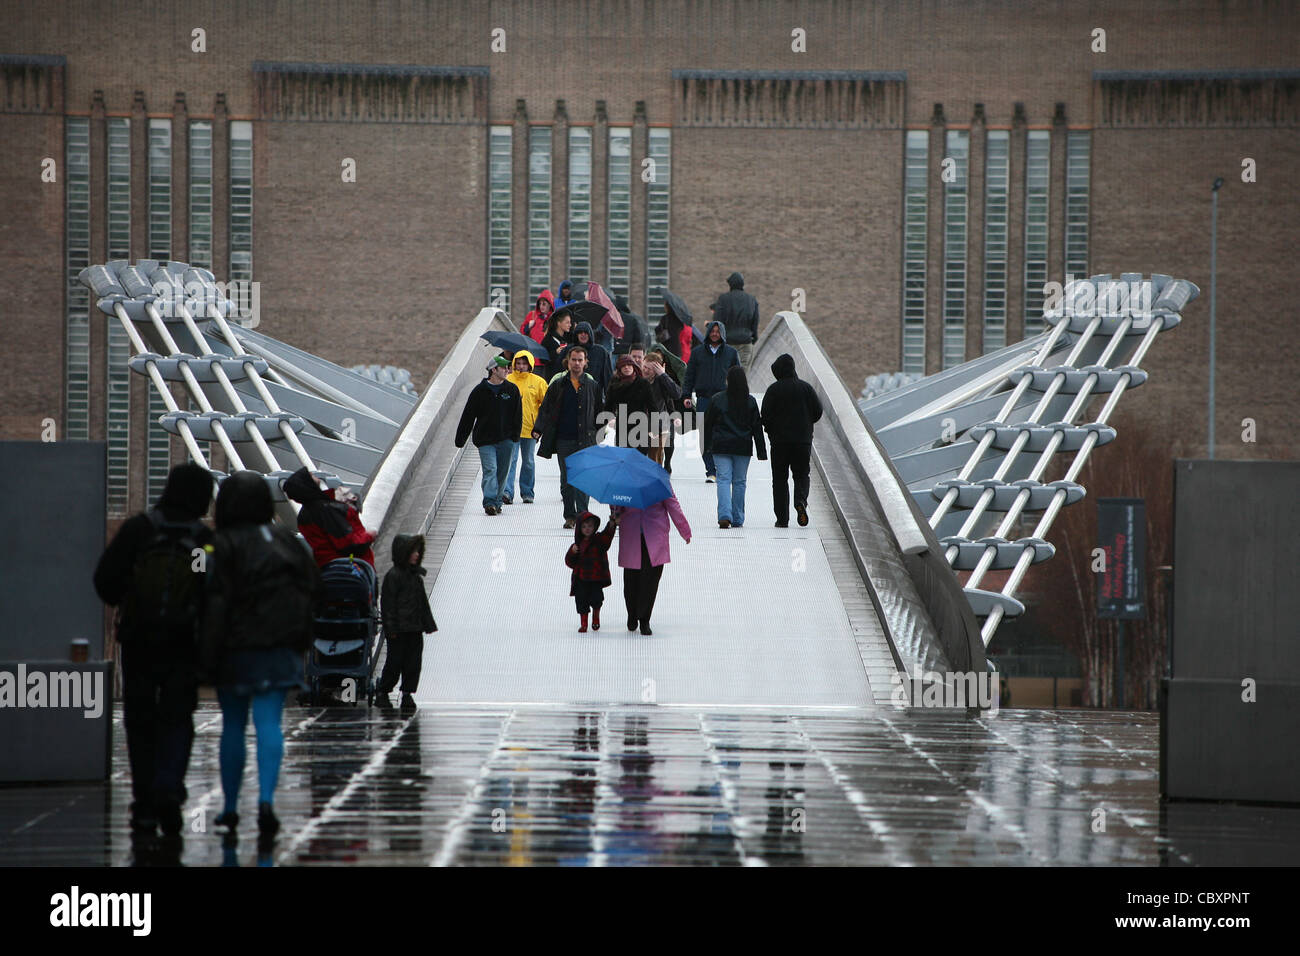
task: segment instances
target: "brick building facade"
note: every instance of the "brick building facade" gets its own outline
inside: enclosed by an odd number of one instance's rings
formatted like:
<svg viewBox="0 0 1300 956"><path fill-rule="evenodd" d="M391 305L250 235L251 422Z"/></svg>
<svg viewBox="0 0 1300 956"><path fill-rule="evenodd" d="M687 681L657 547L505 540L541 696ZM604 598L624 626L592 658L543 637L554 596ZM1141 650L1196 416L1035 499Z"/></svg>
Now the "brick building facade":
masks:
<svg viewBox="0 0 1300 956"><path fill-rule="evenodd" d="M1300 450L1289 429L1300 406L1287 370L1300 361L1300 334L1289 313L1300 292L1293 250L1300 246L1300 78L1296 5L1282 2L810 2L803 5L617 0L539 4L280 2L142 4L135 18L66 0L13 13L0 43L0 308L8 353L0 368L0 438L36 439L52 418L61 438L109 439L116 515L141 508L149 491L149 402L144 380L121 372L122 345L69 279L81 265L123 255L209 262L220 279L244 271L261 285L261 331L343 364L377 362L409 367L422 387L468 319L500 288L520 319L538 282L589 277L626 290L637 312L657 309L654 287L666 281L702 317L730 271L740 268L767 317L804 291L806 317L852 390L866 374L908 367L929 373L1023 335L1043 280L1080 272L1165 272L1198 282L1204 295L1148 358L1151 381L1130 399L1178 454L1204 454L1208 341L1210 181L1225 176L1218 214L1218 433L1221 457L1294 457ZM1239 442L1242 418L1256 420L1257 444ZM154 437L154 482L167 464ZM1254 160L1255 182L1242 181L1243 160ZM52 158L58 179L42 180Z"/></svg>

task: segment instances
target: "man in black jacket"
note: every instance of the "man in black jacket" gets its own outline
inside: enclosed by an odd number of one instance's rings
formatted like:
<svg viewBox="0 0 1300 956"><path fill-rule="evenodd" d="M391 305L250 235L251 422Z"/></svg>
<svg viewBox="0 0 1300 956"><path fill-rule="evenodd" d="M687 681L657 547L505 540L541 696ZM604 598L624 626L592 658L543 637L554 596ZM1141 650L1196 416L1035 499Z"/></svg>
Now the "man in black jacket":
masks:
<svg viewBox="0 0 1300 956"><path fill-rule="evenodd" d="M714 318L725 326L727 342L737 350L740 362L746 369L750 362L753 346L758 337L759 325L759 309L755 298L744 290L744 277L738 272L732 272L727 279L729 291L719 296L714 305Z"/></svg>
<svg viewBox="0 0 1300 956"><path fill-rule="evenodd" d="M482 468L482 502L486 515L500 515L502 508L502 490L509 467L512 443L519 441L522 425L522 400L518 388L507 380L509 362L502 356L497 356L487 368L487 378L479 383L469 395L458 426L455 441L456 448L464 447L466 440L471 437L478 451Z"/></svg>
<svg viewBox="0 0 1300 956"><path fill-rule="evenodd" d="M788 527L790 498L787 477L792 471L794 478L794 501L800 527L808 525L807 504L810 485L810 457L814 423L820 419L823 409L815 390L810 384L798 378L793 357L783 353L770 366L775 379L765 392L761 413L764 427L770 438L774 505L776 527Z"/></svg>
<svg viewBox="0 0 1300 956"><path fill-rule="evenodd" d="M418 688L423 654L423 635L438 630L429 605L424 579L427 571L421 566L425 547L423 535L396 534L392 546L393 565L383 579L381 608L387 651L387 658L376 692L376 703L383 707L390 703L388 695L401 679L403 707L414 707L413 693Z"/></svg>
<svg viewBox="0 0 1300 956"><path fill-rule="evenodd" d="M595 344L595 338L592 327L589 322L583 321L578 323L573 334L575 345L580 345L587 350L586 372L594 378L604 393L608 388L612 373L612 358L609 351L601 345ZM558 369L562 372L566 370L565 354L574 346L570 344L560 355Z"/></svg>
<svg viewBox="0 0 1300 956"><path fill-rule="evenodd" d="M728 369L741 364L737 352L727 342L727 332L720 322L713 320L706 325L705 341L692 348L686 370L682 392L684 396L695 396L693 401L688 400L688 407L698 412L700 422L707 412L711 398L726 388ZM716 470L713 455L704 449L703 456L706 472L706 481L711 483L715 481Z"/></svg>
<svg viewBox="0 0 1300 956"><path fill-rule="evenodd" d="M537 455L543 458L558 457L564 514L564 528L574 528L578 515L588 510L589 496L568 484L566 458L575 452L596 443L597 416L603 406L604 396L599 384L586 372L587 352L583 346L573 346L565 354L567 373L550 384L538 412L534 427L533 438L540 439Z"/></svg>
<svg viewBox="0 0 1300 956"><path fill-rule="evenodd" d="M126 520L105 550L94 573L94 586L103 603L120 608L116 635L121 647L124 716L133 792L131 827L137 835L150 836L159 824L168 836L180 834L181 808L186 796L184 781L194 736L192 715L197 703L197 626L202 611L204 573L213 533L200 521L211 504L213 480L207 469L189 462L173 468L155 508Z"/></svg>

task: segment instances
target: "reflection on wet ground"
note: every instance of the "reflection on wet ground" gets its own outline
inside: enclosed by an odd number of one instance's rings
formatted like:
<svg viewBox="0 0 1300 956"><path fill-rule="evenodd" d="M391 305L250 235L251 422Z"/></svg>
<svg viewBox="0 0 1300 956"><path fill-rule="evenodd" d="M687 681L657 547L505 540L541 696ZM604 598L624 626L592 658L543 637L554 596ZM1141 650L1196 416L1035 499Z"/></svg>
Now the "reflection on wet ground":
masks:
<svg viewBox="0 0 1300 956"><path fill-rule="evenodd" d="M1300 840L1300 809L1203 804L1161 805L1157 795L1158 717L1149 714L1014 710L977 718L954 712L884 710L850 716L815 711L793 717L748 711L708 712L662 707L424 707L415 713L361 708L291 709L287 712L285 759L276 803L284 828L272 846L257 847L255 828L256 768L250 752L241 808L247 829L226 844L211 824L222 804L217 765L220 714L207 704L198 712L183 844L172 848L132 847L128 832L129 781L120 716L109 784L0 788L0 864L115 865L178 861L186 865L542 865L1111 864L1174 865L1292 863Z"/></svg>

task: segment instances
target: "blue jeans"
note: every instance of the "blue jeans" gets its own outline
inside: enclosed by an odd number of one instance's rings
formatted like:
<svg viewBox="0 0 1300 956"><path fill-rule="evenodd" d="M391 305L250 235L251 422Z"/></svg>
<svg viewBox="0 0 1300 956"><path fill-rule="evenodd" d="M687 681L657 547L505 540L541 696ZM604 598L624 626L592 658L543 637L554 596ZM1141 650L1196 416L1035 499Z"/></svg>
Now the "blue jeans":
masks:
<svg viewBox="0 0 1300 956"><path fill-rule="evenodd" d="M697 424L701 445L703 444L703 420L710 403L710 397L699 396L696 401L694 408L698 413ZM702 454L707 476L717 474L715 460L715 456L704 450Z"/></svg>
<svg viewBox="0 0 1300 956"><path fill-rule="evenodd" d="M717 454L713 456L717 467L717 512L719 520L729 520L734 527L743 526L745 515L744 506L748 468L751 460L749 456Z"/></svg>
<svg viewBox="0 0 1300 956"><path fill-rule="evenodd" d="M482 482L483 506L501 507L502 501L502 480L509 470L511 452L514 442L503 440L492 445L477 446L482 470Z"/></svg>
<svg viewBox="0 0 1300 956"><path fill-rule="evenodd" d="M502 492L503 497L514 498L516 472L521 456L523 464L519 474L519 490L522 497L531 499L535 497L534 491L535 475L535 454L536 440L530 437L520 439L517 443L511 443L511 448L508 472Z"/></svg>

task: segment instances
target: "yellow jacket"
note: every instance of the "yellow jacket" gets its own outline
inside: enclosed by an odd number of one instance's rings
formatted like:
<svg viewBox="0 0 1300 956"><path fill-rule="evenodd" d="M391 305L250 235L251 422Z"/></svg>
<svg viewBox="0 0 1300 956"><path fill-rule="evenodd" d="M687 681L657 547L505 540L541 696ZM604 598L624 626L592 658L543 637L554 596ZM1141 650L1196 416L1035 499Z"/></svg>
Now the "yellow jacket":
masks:
<svg viewBox="0 0 1300 956"><path fill-rule="evenodd" d="M520 393L522 401L522 425L520 438L530 438L537 414L546 393L547 383L543 378L531 371L523 373L511 371L506 380L515 384ZM535 364L533 356L524 349L515 354L515 358L524 357L532 368Z"/></svg>

